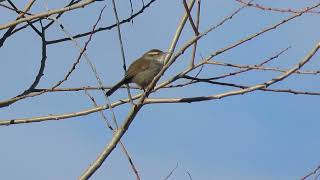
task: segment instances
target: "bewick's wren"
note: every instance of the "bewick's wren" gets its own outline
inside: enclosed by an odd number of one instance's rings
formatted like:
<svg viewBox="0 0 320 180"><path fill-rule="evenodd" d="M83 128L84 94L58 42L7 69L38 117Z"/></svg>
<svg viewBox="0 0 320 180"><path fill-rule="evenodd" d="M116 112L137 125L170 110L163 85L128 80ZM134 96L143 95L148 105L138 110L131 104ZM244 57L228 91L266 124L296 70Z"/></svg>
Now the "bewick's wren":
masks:
<svg viewBox="0 0 320 180"><path fill-rule="evenodd" d="M163 52L160 50L156 49L152 49L144 54L139 58L132 63L129 67L125 74L124 78L121 80L109 90L106 93L107 97L111 95L119 88L124 84L131 83L135 83L139 86L144 89L149 85L155 76L159 73L162 68L164 64L164 60L167 54L167 53Z"/></svg>

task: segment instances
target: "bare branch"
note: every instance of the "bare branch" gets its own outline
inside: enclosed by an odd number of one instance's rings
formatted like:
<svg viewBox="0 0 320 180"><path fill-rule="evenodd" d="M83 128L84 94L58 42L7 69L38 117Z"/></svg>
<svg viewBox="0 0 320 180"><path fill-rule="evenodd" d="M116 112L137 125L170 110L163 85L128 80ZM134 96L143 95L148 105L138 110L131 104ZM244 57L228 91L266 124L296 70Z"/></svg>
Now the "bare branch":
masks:
<svg viewBox="0 0 320 180"><path fill-rule="evenodd" d="M152 0L144 6L137 12L128 18L125 19L120 22L120 24L123 24L129 22L136 17L144 12L144 10L148 8L151 4L155 2L157 0ZM92 33L94 33L107 30L111 30L111 29L116 27L117 26L116 22L115 24L109 26L103 27L97 29ZM71 38L67 37L68 38L64 38L48 41L48 44L54 44L62 42L71 40ZM90 35L91 32L85 32L87 33L82 33L72 36L73 39L75 39L86 36Z"/></svg>
<svg viewBox="0 0 320 180"><path fill-rule="evenodd" d="M299 69L304 65L311 60L312 56L313 57L320 47L320 43L318 43L303 59L292 68L287 71L279 76L263 83L253 86L241 90L237 90L224 93L215 95L207 96L203 96L184 98L177 98L167 99L155 100L157 99L151 100L145 100L145 103L163 103L165 102L170 103L187 103L203 101L211 100L216 99L220 99L225 97L237 95L241 95L247 93L257 90L261 89L266 88L271 85L283 80L292 74Z"/></svg>
<svg viewBox="0 0 320 180"><path fill-rule="evenodd" d="M39 70L37 76L36 76L34 81L29 88L22 93L23 94L18 95L19 98L19 96L23 96L27 94L28 94L34 90L32 89L35 89L39 83L41 79L44 74L45 64L46 66L47 54L47 47L45 34L45 30L41 23L42 30L41 34L42 48L42 57Z"/></svg>
<svg viewBox="0 0 320 180"><path fill-rule="evenodd" d="M267 11L271 11L283 13L301 13L301 10L287 9L283 9L271 7L267 7L259 4L257 3L246 2L242 0L234 0L242 4L262 10ZM308 11L308 13L320 14L320 11Z"/></svg>
<svg viewBox="0 0 320 180"><path fill-rule="evenodd" d="M200 24L200 7L201 7L201 1L200 0L198 0L198 4L197 4L197 18L196 18L196 28L197 28L197 31L195 32L197 36L199 33L198 29L199 29L199 24ZM194 45L193 44L192 55L191 55L190 67L194 67L194 63L195 63L196 48L197 49L197 41L194 43ZM198 34L196 32L198 32Z"/></svg>
<svg viewBox="0 0 320 180"><path fill-rule="evenodd" d="M83 48L80 48L80 52L79 55L76 60L73 64L69 71L67 73L62 80L61 80L55 84L52 88L53 89L57 88L59 86L64 82L67 81L67 80L72 73L76 68L77 65L79 64L80 60L87 49L87 47L92 39L92 37L94 33L93 33L95 30L98 24L101 19L102 13L105 7L100 11L100 13L97 20L93 26L93 27L91 31L90 35Z"/></svg>
<svg viewBox="0 0 320 180"><path fill-rule="evenodd" d="M176 163L176 165L169 173L163 180L167 180L172 176L174 172L178 167L178 163Z"/></svg>
<svg viewBox="0 0 320 180"><path fill-rule="evenodd" d="M19 19L15 21L10 22L3 25L0 25L0 30L6 29L24 22L29 21L40 18L44 18L54 14L58 14L64 12L69 11L80 8L84 7L98 0L85 0L73 5L72 5L59 9L52 10L45 12L41 13L31 16Z"/></svg>
<svg viewBox="0 0 320 180"><path fill-rule="evenodd" d="M187 14L188 14L188 18L193 30L197 36L199 34L198 29L194 22L190 13L191 10L188 9L188 6L186 0L183 0L183 4Z"/></svg>
<svg viewBox="0 0 320 180"><path fill-rule="evenodd" d="M127 130L138 112L142 107L145 99L148 96L155 85L165 71L170 65L172 63L167 63L159 73L153 80L149 86L143 94L137 104L132 107L129 112L124 122L120 128L117 131L110 142L92 165L84 172L80 178L82 180L88 179L102 164L104 161L106 159L116 146L121 138ZM173 52L177 43L188 16L185 14L180 23L178 27L175 35L169 49L169 52ZM191 8L195 2L195 0L191 0L189 9L192 9ZM168 62L171 55L173 54L170 54L170 56L167 56L165 61L163 62Z"/></svg>
<svg viewBox="0 0 320 180"><path fill-rule="evenodd" d="M226 63L212 60L205 63L206 64L210 64L222 66L232 67L242 69L248 69L253 70L251 69L257 70L268 71L285 72L286 72L286 70L278 68L279 67L267 67L260 65L255 66L249 65L242 65L230 63ZM315 75L320 74L320 70L309 70L305 71L299 71L293 72L296 74L306 74ZM214 79L216 79L215 77Z"/></svg>
<svg viewBox="0 0 320 180"><path fill-rule="evenodd" d="M320 166L317 167L311 172L305 176L301 178L301 180L305 180L312 176L313 175L314 175L320 170ZM315 177L315 180L318 178L316 177Z"/></svg>
<svg viewBox="0 0 320 180"><path fill-rule="evenodd" d="M224 78L237 75L242 73L247 72L254 69L255 68L251 68L247 67L248 68L240 68L240 70L233 72L232 72L222 75L210 78L207 79L209 80L215 80ZM271 61L276 59L290 48L290 47L287 48L281 51L274 56L273 56L262 62L259 64L251 66L253 67L261 67L266 64L270 62ZM206 60L205 64L208 63Z"/></svg>
<svg viewBox="0 0 320 180"><path fill-rule="evenodd" d="M131 168L135 175L137 180L139 180L141 179L137 170L130 155L129 154L128 150L127 149L122 141L120 141L120 145L121 149L125 155L128 161L131 166ZM107 127L114 133L115 131L111 124L107 119L107 118L103 112L104 111L99 111L99 112L101 116L104 121L105 122L106 122ZM85 92L85 94L89 97L92 102L94 106L94 107L98 107L98 105L95 100L89 93L86 89Z"/></svg>
<svg viewBox="0 0 320 180"><path fill-rule="evenodd" d="M19 12L19 14L17 18L15 19L18 20L24 17L24 16L27 12L28 11L29 11L33 4L34 4L35 0L30 0L27 4L23 10L23 12ZM11 35L12 35L12 31L14 30L16 26L11 26L4 34L2 38L0 40L0 47L2 47L6 39ZM11 4L15 7L11 1L8 1L12 3Z"/></svg>
<svg viewBox="0 0 320 180"><path fill-rule="evenodd" d="M114 13L116 19L117 27L118 39L119 39L121 54L122 58L122 62L124 71L125 73L127 69L126 67L126 63L124 50L122 38L121 34L120 23L116 7L115 0L112 0L113 7ZM132 104L134 104L132 98L129 85L127 84L126 84L128 96ZM131 6L132 9L132 3L130 0Z"/></svg>

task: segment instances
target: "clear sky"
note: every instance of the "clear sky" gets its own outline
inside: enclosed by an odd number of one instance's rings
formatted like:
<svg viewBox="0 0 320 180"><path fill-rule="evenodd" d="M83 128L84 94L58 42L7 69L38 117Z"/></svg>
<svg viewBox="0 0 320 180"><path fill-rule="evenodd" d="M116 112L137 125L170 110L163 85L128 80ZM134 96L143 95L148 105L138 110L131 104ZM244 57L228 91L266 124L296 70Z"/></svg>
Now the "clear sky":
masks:
<svg viewBox="0 0 320 180"><path fill-rule="evenodd" d="M142 179L163 179L178 163L178 167L170 179L188 179L188 171L194 179L205 180L217 179L222 180L244 179L249 180L289 180L301 178L320 164L319 117L319 97L257 91L248 94L204 102L187 104L161 104L144 106L122 139L130 153ZM63 120L0 127L1 144L0 153L0 179L21 179L62 180L76 179L96 158L112 137L98 113L96 113L86 116ZM287 52L268 65L288 69L303 58L320 39L319 26L319 14L306 14L283 26L217 57L216 60L246 65L259 63L291 45ZM131 22L121 26L126 58L128 64L151 48L168 49L178 23L184 11L181 1L159 0ZM32 82L38 69L41 57L41 40L30 27L9 38L0 50L1 57L0 78L2 85L0 99L4 100L23 92ZM199 42L197 61L215 51L281 21L293 14L263 11L252 8L246 8L225 25L214 31ZM62 93L49 93L38 97L20 101L8 107L0 109L0 120L82 111L93 106L84 92L64 92ZM113 85L123 76L121 57L116 28L95 34L87 52L105 85ZM47 88L63 78L77 57L78 50L72 41L48 46L48 57L44 76L38 88ZM73 34L90 30L96 20L103 5L107 4L99 26L105 26L115 23L111 2L106 0L62 16L61 21L69 32ZM129 180L135 178L128 162L118 146L92 179L96 180L109 179ZM204 31L210 26L216 24L240 6L235 0L202 0L200 31ZM151 97L183 97L215 94L232 90L224 87L199 84L187 89L161 90ZM320 92L319 75L294 75L271 87ZM97 86L96 80L83 58L76 70L62 87ZM222 79L226 82L253 85L276 77L280 73L252 71L235 77ZM294 1L290 0L272 1L260 1L255 2L274 7L298 9L313 5L319 1L314 0ZM44 11L47 5L50 9L62 7L68 1L38 1L30 11L34 13ZM165 75L162 80L184 68L191 57L188 50ZM207 66L200 77L210 77L223 74L233 69L214 66ZM119 1L117 3L120 19L130 16L130 1ZM1 24L15 19L16 15L0 7ZM64 37L57 24L46 34L49 40ZM125 117L130 106L125 105L114 109L120 124ZM319 70L319 53L302 69L307 70ZM179 42L179 47L194 35L188 23ZM126 91L120 90L110 98L115 101L127 95ZM100 105L104 104L102 92L91 92ZM134 10L141 8L141 0L133 0ZM87 38L77 40L83 44ZM111 112L105 112L110 119ZM20 1L19 8L24 7Z"/></svg>

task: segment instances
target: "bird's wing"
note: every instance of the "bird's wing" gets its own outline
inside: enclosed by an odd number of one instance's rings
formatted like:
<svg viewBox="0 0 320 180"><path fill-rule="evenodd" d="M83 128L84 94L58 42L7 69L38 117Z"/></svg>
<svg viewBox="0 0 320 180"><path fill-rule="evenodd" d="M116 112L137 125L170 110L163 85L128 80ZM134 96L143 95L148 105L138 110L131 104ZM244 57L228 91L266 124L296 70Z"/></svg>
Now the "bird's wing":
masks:
<svg viewBox="0 0 320 180"><path fill-rule="evenodd" d="M133 77L139 72L141 72L149 68L150 62L149 60L145 59L139 59L137 60L130 65L127 71L125 76L127 80L128 79L129 79Z"/></svg>

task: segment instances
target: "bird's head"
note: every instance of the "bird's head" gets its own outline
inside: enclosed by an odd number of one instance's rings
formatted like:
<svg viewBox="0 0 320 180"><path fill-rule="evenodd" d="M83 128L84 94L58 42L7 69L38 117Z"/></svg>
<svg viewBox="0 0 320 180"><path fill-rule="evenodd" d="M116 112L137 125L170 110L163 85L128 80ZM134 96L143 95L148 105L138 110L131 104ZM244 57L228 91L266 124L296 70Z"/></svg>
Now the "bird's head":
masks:
<svg viewBox="0 0 320 180"><path fill-rule="evenodd" d="M169 53L165 52L164 52L158 49L153 49L151 50L150 50L143 55L144 58L152 60L156 60L162 63L163 63L163 60L164 62L166 55Z"/></svg>

